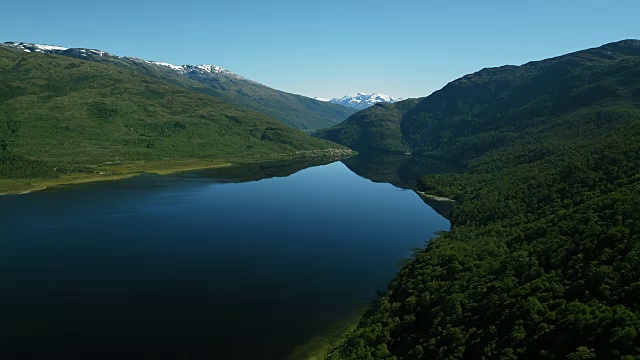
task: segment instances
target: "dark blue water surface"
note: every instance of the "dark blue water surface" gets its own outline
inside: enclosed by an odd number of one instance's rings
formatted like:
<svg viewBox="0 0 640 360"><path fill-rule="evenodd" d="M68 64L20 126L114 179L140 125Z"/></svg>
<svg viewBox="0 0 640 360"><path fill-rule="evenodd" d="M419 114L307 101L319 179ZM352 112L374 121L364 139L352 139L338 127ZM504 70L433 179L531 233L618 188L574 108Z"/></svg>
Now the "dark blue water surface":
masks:
<svg viewBox="0 0 640 360"><path fill-rule="evenodd" d="M0 197L0 353L6 358L45 358L65 354L67 358L266 359L285 359L292 349L369 302L398 273L398 261L409 256L412 248L423 246L435 231L448 229L450 223L424 204L415 193L382 183L374 183L351 172L344 164L338 162L299 171L289 176L250 181L269 175L254 169L259 174L233 176L227 169L223 176L209 171L164 176L146 175L120 181L89 184L48 191Z"/></svg>

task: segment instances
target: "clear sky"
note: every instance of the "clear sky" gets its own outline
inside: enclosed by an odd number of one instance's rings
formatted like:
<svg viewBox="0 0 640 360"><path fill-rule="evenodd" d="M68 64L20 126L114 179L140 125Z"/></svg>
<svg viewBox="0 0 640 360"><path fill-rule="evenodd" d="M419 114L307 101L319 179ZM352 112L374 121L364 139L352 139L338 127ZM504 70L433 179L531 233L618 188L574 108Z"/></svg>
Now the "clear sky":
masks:
<svg viewBox="0 0 640 360"><path fill-rule="evenodd" d="M136 0L110 0L95 2L88 0L21 0L2 3L0 11L0 41L18 41L77 47L97 48L111 53L179 64L215 64L277 89L309 96L335 97L358 92L375 92L404 97L425 96L463 75L485 67L523 63L628 38L640 39L640 0L605 1L575 0L499 1L493 0L455 1L432 1L266 0L262 1Z"/></svg>

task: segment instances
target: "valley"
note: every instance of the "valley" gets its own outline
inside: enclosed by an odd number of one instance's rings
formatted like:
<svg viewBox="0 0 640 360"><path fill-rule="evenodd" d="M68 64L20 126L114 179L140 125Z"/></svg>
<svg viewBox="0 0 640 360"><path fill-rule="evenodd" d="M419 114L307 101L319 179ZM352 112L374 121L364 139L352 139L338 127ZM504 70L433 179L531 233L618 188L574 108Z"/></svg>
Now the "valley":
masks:
<svg viewBox="0 0 640 360"><path fill-rule="evenodd" d="M424 97L406 99L367 93L322 100L280 91L214 65L182 65L111 54L101 50L19 42L0 43L0 176L1 270L2 308L7 310L0 327L0 355L7 359L72 358L370 359L636 359L640 351L640 40L623 40L526 63L485 68L456 79Z"/></svg>

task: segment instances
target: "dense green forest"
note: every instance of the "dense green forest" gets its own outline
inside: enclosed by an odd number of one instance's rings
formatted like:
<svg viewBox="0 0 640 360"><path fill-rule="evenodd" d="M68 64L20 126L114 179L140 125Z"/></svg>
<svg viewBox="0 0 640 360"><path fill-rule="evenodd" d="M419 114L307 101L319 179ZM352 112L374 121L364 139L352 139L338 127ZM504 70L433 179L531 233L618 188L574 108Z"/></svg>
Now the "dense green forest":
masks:
<svg viewBox="0 0 640 360"><path fill-rule="evenodd" d="M106 167L133 162L164 162L174 160L237 161L281 158L298 154L343 147L324 140L312 138L265 115L228 104L216 98L112 65L79 60L59 55L31 53L0 47L0 174L0 192L10 190L18 183L54 178L71 173L100 173Z"/></svg>
<svg viewBox="0 0 640 360"><path fill-rule="evenodd" d="M421 99L408 99L403 101L389 104L385 103L379 103L358 112L348 118L343 122L330 128L317 131L312 135L330 140L343 144L364 154L390 153L403 154L409 154L411 150L402 137L401 124L406 113L417 105Z"/></svg>
<svg viewBox="0 0 640 360"><path fill-rule="evenodd" d="M457 200L451 216L452 230L434 239L405 266L342 344L327 357L331 359L504 359L527 358L556 359L640 359L640 162L640 41L624 41L548 60L481 71L455 81L427 98L391 105L379 105L353 116L347 123L322 134L363 151L372 150L403 151L445 157L464 163L464 172L425 175L417 185L423 191Z"/></svg>
<svg viewBox="0 0 640 360"><path fill-rule="evenodd" d="M236 75L232 73L224 72L213 73L199 69L195 66L185 66L183 71L176 71L168 67L148 62L144 60L135 58L118 56L97 50L72 48L64 50L48 50L48 52L75 58L82 60L114 65L126 70L135 72L195 91L214 96L232 105L257 111L274 118L284 124L305 131L309 131L329 127L344 120L357 110L340 105L320 101L303 96L280 91ZM18 43L4 43L9 47Z"/></svg>

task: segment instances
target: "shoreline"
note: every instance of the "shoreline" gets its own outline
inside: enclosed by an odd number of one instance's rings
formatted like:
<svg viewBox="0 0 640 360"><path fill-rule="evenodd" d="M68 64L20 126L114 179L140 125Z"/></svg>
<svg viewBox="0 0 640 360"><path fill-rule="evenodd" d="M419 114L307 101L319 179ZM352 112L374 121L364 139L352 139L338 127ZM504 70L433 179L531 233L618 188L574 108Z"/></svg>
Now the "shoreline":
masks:
<svg viewBox="0 0 640 360"><path fill-rule="evenodd" d="M101 174L98 172L90 174L86 173L77 173L65 174L58 178L50 179L18 180L8 180L7 183L19 183L25 185L19 189L3 191L0 196L11 195L21 195L43 190L66 186L90 183L121 180L137 176L146 173L164 175L188 171L230 166L234 163L222 163L192 167L194 166L190 166L162 169L141 169L127 170L121 173L116 172L109 174Z"/></svg>
<svg viewBox="0 0 640 360"><path fill-rule="evenodd" d="M413 190L420 196L431 200L442 202L455 202L455 200L446 197L442 197L428 194L422 191L417 190Z"/></svg>
<svg viewBox="0 0 640 360"><path fill-rule="evenodd" d="M347 334L355 328L363 315L369 308L369 303L356 306L351 313L344 316L334 322L294 348L285 359L288 360L324 360L331 356L332 352L341 342L345 340Z"/></svg>
<svg viewBox="0 0 640 360"><path fill-rule="evenodd" d="M322 149L318 150L301 151L287 154L275 154L270 156L242 159L204 159L176 160L134 161L113 165L107 165L101 164L92 166L96 168L94 173L76 173L62 174L59 178L39 179L0 179L0 196L7 195L22 195L53 188L70 185L119 180L133 177L145 173L164 175L199 170L232 166L236 165L274 161L316 158L326 158L338 160L355 155L353 151L341 149Z"/></svg>
<svg viewBox="0 0 640 360"><path fill-rule="evenodd" d="M451 215L454 207L456 206L457 202L454 200L446 197L431 195L419 190L414 190L414 191L424 203L431 207L435 211L446 219L451 221Z"/></svg>

